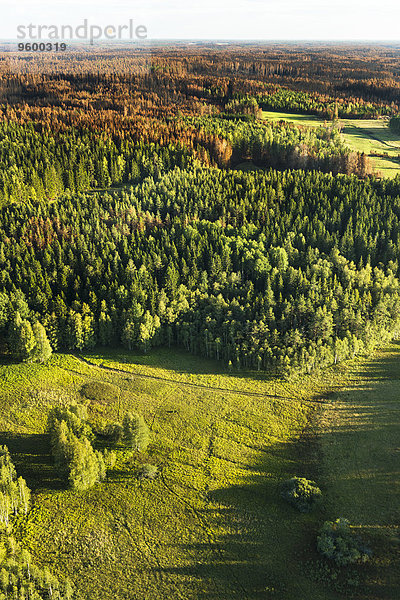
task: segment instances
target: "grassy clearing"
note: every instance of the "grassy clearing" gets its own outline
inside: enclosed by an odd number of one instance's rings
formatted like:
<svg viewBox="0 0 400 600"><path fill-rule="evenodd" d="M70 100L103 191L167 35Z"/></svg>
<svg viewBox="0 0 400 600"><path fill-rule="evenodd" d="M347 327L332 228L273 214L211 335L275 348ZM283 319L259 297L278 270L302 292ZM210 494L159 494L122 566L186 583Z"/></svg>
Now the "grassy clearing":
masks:
<svg viewBox="0 0 400 600"><path fill-rule="evenodd" d="M309 377L297 384L265 379L257 373L225 373L218 364L174 350L160 349L148 355L112 352L85 354L84 360L68 355L53 356L48 366L2 365L0 372L1 430L0 443L8 443L19 471L34 490L34 503L27 522L19 525L18 534L40 563L48 565L61 577L67 575L75 582L78 600L117 599L155 600L160 598L246 600L263 598L333 600L344 597L309 577L304 564L310 555L315 557L315 533L325 517L337 517L355 502L351 488L336 498L336 466L339 456L332 451L341 452L345 440L337 439L330 399L323 422L323 466L316 467L314 445L302 440L329 391L343 385L346 391L336 393L339 404L354 387L355 370L347 374L339 369L328 371L321 380ZM151 427L153 440L146 455L135 456L121 449L117 464L104 483L83 494L65 490L52 465L44 429L48 408L66 395L80 399L83 387L92 422L119 420L127 409L142 413ZM326 504L314 514L299 514L279 498L279 482L294 475L320 478L329 492ZM162 475L154 481L139 482L135 473L143 461L157 465ZM355 519L351 508L344 514L360 525L381 523L377 514L367 522L360 498ZM383 577L378 564L371 567L371 599L378 578ZM359 473L355 478L350 456L347 477L357 493ZM379 458L377 470L386 468L385 458ZM387 508L384 525L390 522L391 511ZM367 363L359 363L353 369L367 369ZM387 502L382 491L379 502ZM388 562L386 553L380 560Z"/></svg>
<svg viewBox="0 0 400 600"><path fill-rule="evenodd" d="M393 177L400 173L400 137L390 131L387 121L382 119L376 120L348 120L341 120L343 127L342 134L346 143L353 149L366 154L370 156L373 167L385 177ZM375 153L380 156L374 156Z"/></svg>
<svg viewBox="0 0 400 600"><path fill-rule="evenodd" d="M275 122L280 121L288 121L296 123L298 125L302 125L312 127L324 126L327 122L325 120L313 115L291 113L270 111L262 111L262 117L267 120Z"/></svg>
<svg viewBox="0 0 400 600"><path fill-rule="evenodd" d="M384 119L371 119L367 120L357 119L339 119L342 126L342 136L347 145L353 150L367 154L370 158L373 168L376 172L384 177L393 177L400 173L400 140L399 136L391 132L388 126L388 121ZM326 126L326 121L310 115L268 111L263 111L263 118L272 121L289 121L301 125L316 127L321 126Z"/></svg>

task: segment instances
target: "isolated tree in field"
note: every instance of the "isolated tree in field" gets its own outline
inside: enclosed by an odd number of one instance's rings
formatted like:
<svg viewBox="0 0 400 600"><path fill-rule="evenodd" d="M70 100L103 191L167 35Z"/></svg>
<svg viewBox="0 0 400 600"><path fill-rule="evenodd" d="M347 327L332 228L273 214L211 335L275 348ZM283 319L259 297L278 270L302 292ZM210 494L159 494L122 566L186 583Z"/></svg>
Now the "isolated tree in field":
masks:
<svg viewBox="0 0 400 600"><path fill-rule="evenodd" d="M322 494L316 483L305 478L294 477L285 481L284 481L281 487L281 496L294 507L301 512L310 512L318 503L321 500Z"/></svg>
<svg viewBox="0 0 400 600"><path fill-rule="evenodd" d="M136 450L143 451L147 448L150 440L150 434L149 429L143 417L135 413L127 413L124 418L123 423L124 440Z"/></svg>
<svg viewBox="0 0 400 600"><path fill-rule="evenodd" d="M353 563L363 563L368 561L371 555L371 550L367 547L362 539L351 529L349 521L343 518L339 518L334 521L326 521L321 528L320 534L317 539L317 548L320 553L327 558L331 559L339 565L344 566Z"/></svg>

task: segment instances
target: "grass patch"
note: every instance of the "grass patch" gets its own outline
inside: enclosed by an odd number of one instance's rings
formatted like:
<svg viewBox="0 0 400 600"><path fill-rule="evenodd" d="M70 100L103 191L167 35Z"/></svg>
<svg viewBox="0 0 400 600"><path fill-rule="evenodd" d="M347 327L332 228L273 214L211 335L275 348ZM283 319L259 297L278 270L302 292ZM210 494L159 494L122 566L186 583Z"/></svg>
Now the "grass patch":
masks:
<svg viewBox="0 0 400 600"><path fill-rule="evenodd" d="M115 401L119 396L120 391L118 387L110 383L102 381L92 381L84 384L80 390L82 397L91 401L95 403L104 404L110 403Z"/></svg>
<svg viewBox="0 0 400 600"><path fill-rule="evenodd" d="M145 598L151 600L160 598L244 600L257 598L336 600L342 596L308 574L304 563L315 554L316 533L324 519L345 516L361 526L368 524L361 497L354 506L353 492L345 487L340 494L342 505L336 498L335 464L341 458L326 451L336 426L330 424L332 399L322 420L324 456L323 469L319 472L305 434L331 390L343 386L349 393L355 386L356 369L366 369L367 362L357 362L348 376L341 368L326 371L323 379L308 377L296 384L264 377L258 373L226 373L219 364L171 349L160 349L147 355L115 351L87 353L81 358L68 355L53 356L48 366L38 366L33 374L30 365L3 365L1 376L13 386L0 387L2 406L0 443L8 443L18 469L34 490L33 505L27 522L19 526L18 535L40 565L48 565L60 577L69 576L75 583L78 600ZM137 454L120 446L115 467L105 482L82 494L64 489L52 467L44 425L49 406L69 392L72 398L81 398L81 390L88 390L94 400L89 405L89 418L94 424L120 420L128 409L142 414L151 428L152 441L146 453ZM294 512L280 497L281 482L295 475L323 481L324 505L310 515ZM148 463L157 468L157 477L144 480L137 475ZM376 565L369 566L371 581L366 598L373 598ZM29 402L30 389L40 389L43 396L37 404ZM340 514L349 503L357 509L358 521L353 512ZM389 524L393 507L381 512ZM353 481L353 467L349 463L346 480ZM377 554L377 560L387 561L387 554ZM378 509L370 523L379 523ZM378 502L387 503L383 490ZM382 457L378 470L386 463Z"/></svg>
<svg viewBox="0 0 400 600"><path fill-rule="evenodd" d="M347 120L340 120L343 126L342 135L348 146L357 151L362 152L370 156L371 162L375 170L385 177L393 177L400 173L400 137L390 131L387 120L382 119L374 120Z"/></svg>
<svg viewBox="0 0 400 600"><path fill-rule="evenodd" d="M263 119L270 121L276 122L281 121L286 121L293 122L299 125L311 127L317 127L326 125L326 120L320 118L312 115L291 113L270 111L262 111L262 115Z"/></svg>
<svg viewBox="0 0 400 600"><path fill-rule="evenodd" d="M321 424L321 438L324 476L327 493L327 509L329 514L349 519L362 536L371 540L373 552L372 566L368 568L368 584L363 597L367 599L393 599L400 595L400 550L399 546L400 488L398 475L400 450L399 445L400 423L400 373L399 368L400 344L393 344L390 348L381 352L372 360L354 364L349 368L346 387L336 393L324 412Z"/></svg>

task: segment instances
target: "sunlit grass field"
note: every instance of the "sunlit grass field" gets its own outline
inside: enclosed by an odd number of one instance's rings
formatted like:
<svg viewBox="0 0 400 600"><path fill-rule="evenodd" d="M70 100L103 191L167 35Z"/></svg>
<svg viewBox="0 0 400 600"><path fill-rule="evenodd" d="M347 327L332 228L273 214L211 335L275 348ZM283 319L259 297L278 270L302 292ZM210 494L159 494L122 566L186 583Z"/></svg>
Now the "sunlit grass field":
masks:
<svg viewBox="0 0 400 600"><path fill-rule="evenodd" d="M173 349L159 349L147 355L125 352L94 352L81 357L54 355L48 366L0 364L1 443L7 443L19 470L35 493L28 519L17 524L17 535L39 563L46 564L60 577L69 576L74 583L77 600L156 599L164 598L238 600L267 598L333 600L343 597L308 565L310 560L316 564L315 537L323 519L346 515L368 532L378 550L373 564L367 568L368 585L360 588L359 598L391 598L396 588L394 526L398 496L396 489L395 438L399 431L399 412L396 397L400 391L397 346L372 363L357 361L349 369L335 368L319 376L292 383L245 372L227 373L221 365ZM152 442L146 454L138 455L120 447L116 466L103 483L82 494L65 489L52 465L45 428L48 409L55 404L72 400L88 401L90 420L96 424L119 420L128 409L143 413L152 431ZM316 479L324 491L325 500L320 509L309 515L300 514L280 500L279 482L296 474ZM145 461L159 466L160 478L141 483L136 476L138 466ZM384 394L391 389L390 411L382 412ZM81 390L86 383L95 391L89 402ZM368 455L370 432L374 456Z"/></svg>
<svg viewBox="0 0 400 600"><path fill-rule="evenodd" d="M301 125L313 127L324 126L326 123L326 121L316 116L304 114L291 113L271 111L262 111L262 117L267 120L275 122L280 121L288 121L296 123L297 125Z"/></svg>
<svg viewBox="0 0 400 600"><path fill-rule="evenodd" d="M400 137L390 131L387 120L383 119L340 119L342 129L341 133L346 145L350 147L353 151L363 152L369 156L373 168L376 173L384 177L393 177L400 173ZM263 118L272 121L289 121L299 125L314 127L325 126L327 122L320 118L304 114L296 114L281 112L263 111Z"/></svg>
<svg viewBox="0 0 400 600"><path fill-rule="evenodd" d="M342 134L346 143L353 149L366 154L370 156L373 167L385 177L393 177L400 173L400 137L390 131L387 120L380 119L376 120L347 120L341 120L343 127ZM381 156L373 156L374 153Z"/></svg>

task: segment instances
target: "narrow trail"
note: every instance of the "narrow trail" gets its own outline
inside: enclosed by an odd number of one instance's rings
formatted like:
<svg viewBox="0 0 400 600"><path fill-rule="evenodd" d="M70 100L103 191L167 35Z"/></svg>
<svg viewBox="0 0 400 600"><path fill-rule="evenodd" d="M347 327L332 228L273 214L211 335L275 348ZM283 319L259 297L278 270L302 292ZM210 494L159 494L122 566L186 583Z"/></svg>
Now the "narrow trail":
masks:
<svg viewBox="0 0 400 600"><path fill-rule="evenodd" d="M136 378L140 378L165 382L186 387L202 389L209 391L215 391L246 396L275 399L287 401L300 400L305 403L315 404L319 400L309 400L292 396L286 396L275 394L268 394L260 392L254 392L237 389L232 389L208 385L204 384L181 381L164 377L134 372L91 362L87 359L79 355L74 355L76 359L91 367L122 375L128 376L133 379Z"/></svg>

